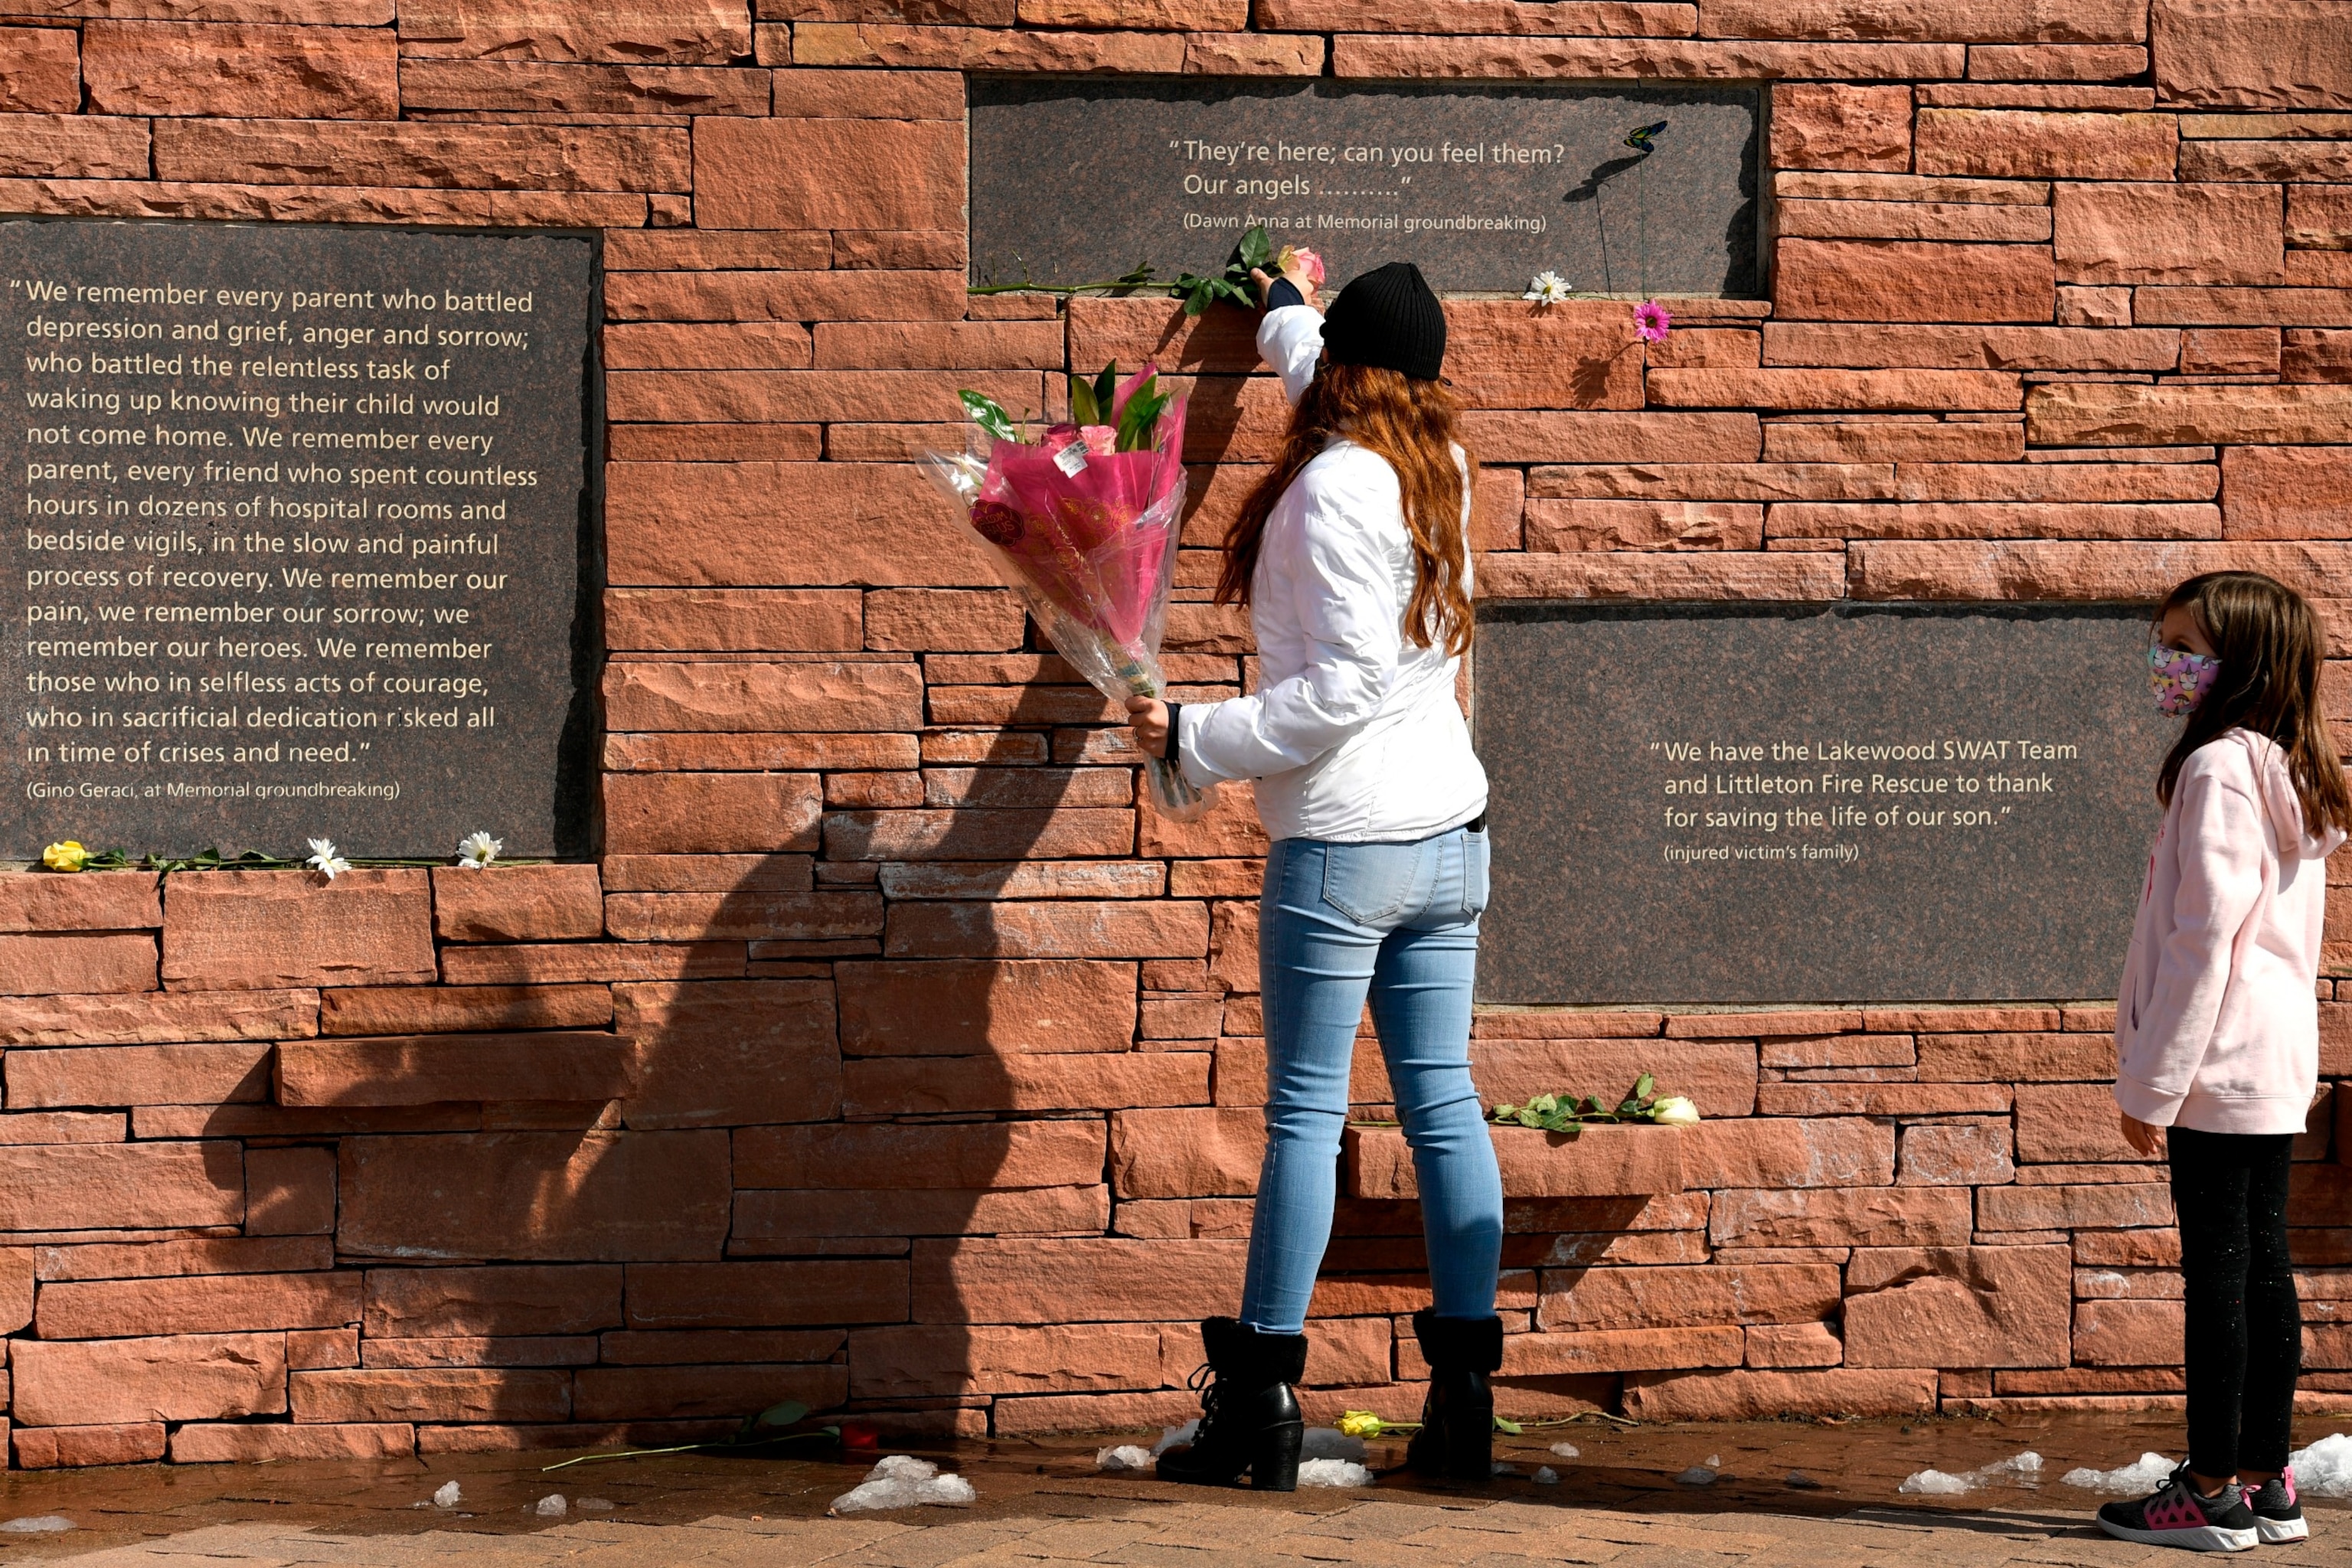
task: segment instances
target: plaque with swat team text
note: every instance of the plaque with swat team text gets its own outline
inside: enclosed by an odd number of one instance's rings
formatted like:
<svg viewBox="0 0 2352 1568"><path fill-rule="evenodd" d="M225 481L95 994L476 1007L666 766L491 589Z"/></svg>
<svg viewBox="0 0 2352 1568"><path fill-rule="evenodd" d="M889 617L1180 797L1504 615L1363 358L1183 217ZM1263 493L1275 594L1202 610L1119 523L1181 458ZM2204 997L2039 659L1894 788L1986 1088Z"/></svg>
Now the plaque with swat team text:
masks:
<svg viewBox="0 0 2352 1568"><path fill-rule="evenodd" d="M2114 996L2158 816L2156 773L2179 726L2155 711L2145 668L2149 617L2145 606L1955 605L1625 606L1514 604L1482 607L1476 658L1475 731L1489 781L1494 875L1479 972L1480 1000L1508 1005L2063 1000Z"/></svg>
<svg viewBox="0 0 2352 1568"><path fill-rule="evenodd" d="M388 228L67 220L0 222L0 400L20 413L0 426L0 460L17 483L0 553L9 636L0 652L5 735L0 742L0 858L33 858L52 840L182 857L209 847L298 858L319 837L353 856L446 856L476 829L503 839L508 856L583 852L593 751L582 546L589 481L587 403L595 259L591 239L567 235L448 234Z"/></svg>

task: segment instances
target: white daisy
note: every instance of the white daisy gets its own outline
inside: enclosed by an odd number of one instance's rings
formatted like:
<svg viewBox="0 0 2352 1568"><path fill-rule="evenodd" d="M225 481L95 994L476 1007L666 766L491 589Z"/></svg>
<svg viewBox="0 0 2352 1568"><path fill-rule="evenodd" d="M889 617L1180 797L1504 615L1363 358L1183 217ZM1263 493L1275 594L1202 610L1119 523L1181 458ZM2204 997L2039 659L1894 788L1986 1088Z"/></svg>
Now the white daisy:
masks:
<svg viewBox="0 0 2352 1568"><path fill-rule="evenodd" d="M308 858L308 863L324 874L331 881L340 873L351 869L350 862L340 854L331 840L323 837L309 839L309 844L312 853Z"/></svg>
<svg viewBox="0 0 2352 1568"><path fill-rule="evenodd" d="M1566 300L1570 296L1571 286L1554 270L1546 270L1534 276L1523 298L1544 305Z"/></svg>
<svg viewBox="0 0 2352 1568"><path fill-rule="evenodd" d="M486 832L478 830L460 840L456 852L460 866L467 868L483 868L491 864L502 848L502 840L494 837Z"/></svg>

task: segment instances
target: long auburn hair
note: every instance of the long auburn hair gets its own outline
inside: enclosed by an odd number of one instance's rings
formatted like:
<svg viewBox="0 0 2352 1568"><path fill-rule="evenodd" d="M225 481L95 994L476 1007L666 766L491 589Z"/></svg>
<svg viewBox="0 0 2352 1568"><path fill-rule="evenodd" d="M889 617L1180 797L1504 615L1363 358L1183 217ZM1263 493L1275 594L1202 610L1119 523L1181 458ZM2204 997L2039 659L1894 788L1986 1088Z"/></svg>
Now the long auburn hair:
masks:
<svg viewBox="0 0 2352 1568"><path fill-rule="evenodd" d="M2212 646L2221 663L2214 685L2188 718L2183 732L2164 762L2158 787L2158 801L2169 805L2179 772L2192 752L2231 729L2242 729L2271 738L2284 752L2308 830L2334 826L2352 833L2352 796L2318 700L2323 649L2316 620L2302 595L2267 575L2248 572L2217 572L2192 577L2175 587L2158 608L2158 623L2177 607L2189 613Z"/></svg>
<svg viewBox="0 0 2352 1568"><path fill-rule="evenodd" d="M1285 490L1334 436L1341 436L1386 459L1397 475L1416 564L1415 584L1403 616L1403 633L1416 646L1426 649L1441 642L1449 657L1464 654L1471 643L1475 621L1467 590L1464 511L1475 463L1456 466L1457 402L1440 382L1409 378L1395 370L1364 365L1325 363L1297 405L1278 458L1244 500L1224 540L1225 555L1214 602L1247 604L1267 520Z"/></svg>

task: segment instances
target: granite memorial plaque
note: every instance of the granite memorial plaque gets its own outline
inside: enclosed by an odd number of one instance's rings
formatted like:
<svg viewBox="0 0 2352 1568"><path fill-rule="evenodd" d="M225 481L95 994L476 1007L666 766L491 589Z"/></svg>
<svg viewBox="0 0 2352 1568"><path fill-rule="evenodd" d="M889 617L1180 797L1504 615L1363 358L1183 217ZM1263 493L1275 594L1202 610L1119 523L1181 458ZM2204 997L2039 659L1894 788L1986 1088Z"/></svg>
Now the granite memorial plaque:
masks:
<svg viewBox="0 0 2352 1568"><path fill-rule="evenodd" d="M1219 268L1248 226L1265 224L1275 242L1306 245L1326 257L1333 286L1389 259L1411 259L1439 290L1522 292L1538 271L1555 270L1576 289L1601 293L1755 296L1759 291L1756 217L1760 89L1751 86L1631 86L1558 83L1363 82L1325 79L973 78L969 85L971 277L976 283L1076 283L1119 276L1140 261L1165 277Z"/></svg>
<svg viewBox="0 0 2352 1568"><path fill-rule="evenodd" d="M487 829L514 856L583 851L594 762L593 599L583 580L594 246L582 236L75 220L0 222L0 400L23 413L0 428L0 461L19 484L5 543L6 752L0 858L30 858L52 839L180 856L215 846L294 858L317 835L358 856L447 856L462 834Z"/></svg>
<svg viewBox="0 0 2352 1568"><path fill-rule="evenodd" d="M1847 605L1830 607L1646 607L1546 605L1486 606L1476 652L1476 735L1492 785L1493 891L1479 974L1481 1000L1504 1004L1749 1004L2098 998L2114 994L2158 816L2154 777L2179 725L2155 712L2145 673L2147 613L2132 606Z"/></svg>

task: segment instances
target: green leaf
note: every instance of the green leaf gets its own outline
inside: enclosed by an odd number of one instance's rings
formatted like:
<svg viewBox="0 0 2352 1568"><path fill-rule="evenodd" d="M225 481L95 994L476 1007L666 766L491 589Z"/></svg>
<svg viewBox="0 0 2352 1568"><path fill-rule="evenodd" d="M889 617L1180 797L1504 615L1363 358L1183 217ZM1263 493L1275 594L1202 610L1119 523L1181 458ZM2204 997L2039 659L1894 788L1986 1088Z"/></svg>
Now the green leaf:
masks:
<svg viewBox="0 0 2352 1568"><path fill-rule="evenodd" d="M1253 226L1242 237L1238 247L1244 270L1265 267L1274 251L1267 231L1263 226Z"/></svg>
<svg viewBox="0 0 2352 1568"><path fill-rule="evenodd" d="M1517 1436L1522 1434L1523 1428L1521 1425L1497 1415L1494 1417L1494 1429L1507 1435Z"/></svg>
<svg viewBox="0 0 2352 1568"><path fill-rule="evenodd" d="M1158 418L1171 400L1172 395L1160 391L1155 375L1145 378L1131 394L1119 420L1115 447L1118 452L1149 450L1151 447Z"/></svg>
<svg viewBox="0 0 2352 1568"><path fill-rule="evenodd" d="M982 394L968 390L959 390L958 396L971 420L993 439L1014 442L1019 439L1013 419L997 402Z"/></svg>
<svg viewBox="0 0 2352 1568"><path fill-rule="evenodd" d="M1107 364L1095 383L1094 396L1096 406L1099 416L1095 423L1108 423L1115 407L1118 382L1117 363L1115 359Z"/></svg>
<svg viewBox="0 0 2352 1568"><path fill-rule="evenodd" d="M788 1400L772 1405L758 1414L755 1425L761 1427L789 1426L803 1418L809 1412L809 1407L802 1402Z"/></svg>
<svg viewBox="0 0 2352 1568"><path fill-rule="evenodd" d="M1649 1100L1654 1096L1655 1089L1655 1080L1653 1075L1643 1072L1634 1085L1630 1098L1638 1102Z"/></svg>
<svg viewBox="0 0 2352 1568"><path fill-rule="evenodd" d="M1070 416L1073 423L1081 426L1097 425L1102 422L1097 415L1094 392L1090 384L1082 376L1072 376L1069 380Z"/></svg>

